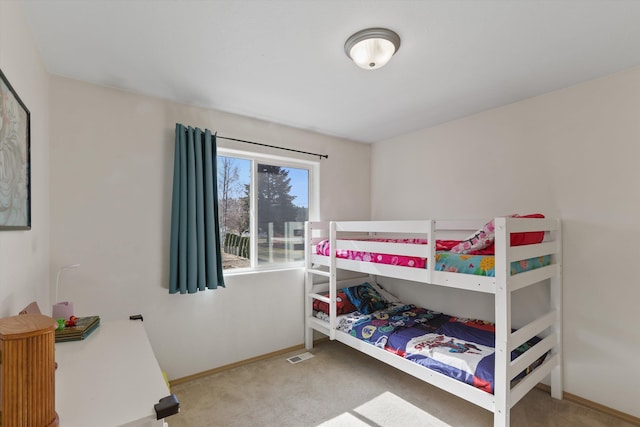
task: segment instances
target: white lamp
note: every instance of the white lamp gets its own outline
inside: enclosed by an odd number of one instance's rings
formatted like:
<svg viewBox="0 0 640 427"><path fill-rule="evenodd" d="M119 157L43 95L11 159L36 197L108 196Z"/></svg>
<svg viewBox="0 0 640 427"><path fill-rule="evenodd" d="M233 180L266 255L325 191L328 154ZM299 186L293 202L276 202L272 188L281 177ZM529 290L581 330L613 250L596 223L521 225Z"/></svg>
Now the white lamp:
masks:
<svg viewBox="0 0 640 427"><path fill-rule="evenodd" d="M369 28L358 32L349 37L345 43L344 49L347 56L353 60L355 64L364 69L371 70L379 68L385 65L398 50L400 46L400 38L398 34L388 29L382 28Z"/></svg>
<svg viewBox="0 0 640 427"><path fill-rule="evenodd" d="M66 270L73 269L80 267L79 263L62 267L58 270L56 280L55 299L56 303L52 306L52 316L55 320L60 319L68 320L73 314L73 305L70 301L58 302L58 298L59 280L62 272Z"/></svg>

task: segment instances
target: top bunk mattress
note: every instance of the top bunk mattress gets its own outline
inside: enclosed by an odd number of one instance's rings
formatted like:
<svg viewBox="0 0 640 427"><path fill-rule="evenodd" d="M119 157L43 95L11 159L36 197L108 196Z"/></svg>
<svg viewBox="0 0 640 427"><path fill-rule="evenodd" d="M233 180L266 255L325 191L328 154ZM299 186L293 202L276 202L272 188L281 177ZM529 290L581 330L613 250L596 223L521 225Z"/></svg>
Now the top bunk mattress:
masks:
<svg viewBox="0 0 640 427"><path fill-rule="evenodd" d="M436 271L440 271L491 277L495 277L495 258L491 249L475 251L469 254L465 254L450 252L451 247L458 242L455 241L436 241L436 263L434 267ZM336 253L336 258L351 260L399 266L413 268L426 268L428 259L419 257L338 249ZM537 257L512 262L510 266L511 275L533 270L551 264L551 255L545 255ZM390 239L374 238L366 241L393 243L427 244L427 239ZM316 245L316 255L330 256L330 240L323 240Z"/></svg>

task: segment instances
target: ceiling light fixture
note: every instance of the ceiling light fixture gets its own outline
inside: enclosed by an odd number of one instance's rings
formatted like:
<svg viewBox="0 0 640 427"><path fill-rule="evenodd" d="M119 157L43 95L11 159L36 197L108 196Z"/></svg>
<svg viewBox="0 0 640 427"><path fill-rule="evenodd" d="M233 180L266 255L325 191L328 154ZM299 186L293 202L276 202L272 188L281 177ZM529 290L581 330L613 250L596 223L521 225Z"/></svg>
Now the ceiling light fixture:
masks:
<svg viewBox="0 0 640 427"><path fill-rule="evenodd" d="M344 46L345 52L349 58L353 60L355 64L364 69L371 70L379 68L385 65L398 50L400 46L400 38L398 34L388 29L382 28L369 28L357 32L347 39Z"/></svg>

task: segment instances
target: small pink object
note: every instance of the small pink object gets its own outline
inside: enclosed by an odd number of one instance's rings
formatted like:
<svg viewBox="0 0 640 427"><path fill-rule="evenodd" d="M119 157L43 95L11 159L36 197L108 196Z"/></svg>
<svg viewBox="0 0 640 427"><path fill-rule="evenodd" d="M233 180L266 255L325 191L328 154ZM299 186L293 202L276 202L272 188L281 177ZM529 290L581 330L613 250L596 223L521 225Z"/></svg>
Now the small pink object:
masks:
<svg viewBox="0 0 640 427"><path fill-rule="evenodd" d="M52 312L52 318L57 319L63 319L66 321L70 319L73 314L73 303L68 301L63 301L65 302L60 302L53 305Z"/></svg>

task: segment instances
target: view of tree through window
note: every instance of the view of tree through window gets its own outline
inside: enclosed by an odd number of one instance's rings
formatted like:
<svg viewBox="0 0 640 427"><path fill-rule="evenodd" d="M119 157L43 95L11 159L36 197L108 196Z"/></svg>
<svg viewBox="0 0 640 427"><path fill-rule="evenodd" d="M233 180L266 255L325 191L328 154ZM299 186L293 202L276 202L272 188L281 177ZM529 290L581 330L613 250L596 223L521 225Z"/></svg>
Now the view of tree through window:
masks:
<svg viewBox="0 0 640 427"><path fill-rule="evenodd" d="M309 180L309 170L264 163L253 160L224 156L218 156L218 188L220 227L224 269L245 268L302 261L304 257L304 221L308 220ZM256 175L254 182L256 188L252 190L252 170ZM251 212L254 212L254 224L251 220Z"/></svg>

